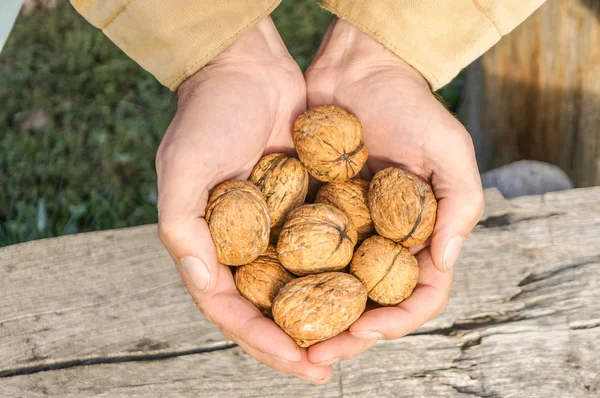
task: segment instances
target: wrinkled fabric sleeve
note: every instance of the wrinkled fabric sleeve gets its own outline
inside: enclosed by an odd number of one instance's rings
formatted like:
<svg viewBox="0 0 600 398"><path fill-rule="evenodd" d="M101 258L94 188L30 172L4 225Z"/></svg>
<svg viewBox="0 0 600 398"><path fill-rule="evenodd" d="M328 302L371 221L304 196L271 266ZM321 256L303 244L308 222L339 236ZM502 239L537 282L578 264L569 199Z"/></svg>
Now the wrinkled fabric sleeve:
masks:
<svg viewBox="0 0 600 398"><path fill-rule="evenodd" d="M281 0L79 0L71 0L72 5L92 24L103 31L109 38L129 56L158 79L164 85L174 91L186 79L204 66L275 9Z"/></svg>
<svg viewBox="0 0 600 398"><path fill-rule="evenodd" d="M434 91L449 82L465 67L481 55L535 11L546 0L362 0L321 0L321 6L354 25L377 40L420 72L428 81Z"/></svg>

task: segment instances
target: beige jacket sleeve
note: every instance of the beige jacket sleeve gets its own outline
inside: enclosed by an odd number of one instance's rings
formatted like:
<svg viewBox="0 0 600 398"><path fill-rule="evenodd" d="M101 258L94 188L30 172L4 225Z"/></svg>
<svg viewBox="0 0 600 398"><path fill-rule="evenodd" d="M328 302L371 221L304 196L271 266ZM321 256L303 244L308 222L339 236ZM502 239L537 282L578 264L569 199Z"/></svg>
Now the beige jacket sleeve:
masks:
<svg viewBox="0 0 600 398"><path fill-rule="evenodd" d="M321 5L343 19L353 24L376 39L416 69L429 81L431 87L434 91L446 84L465 67L481 55L535 11L546 0L321 0Z"/></svg>
<svg viewBox="0 0 600 398"><path fill-rule="evenodd" d="M271 13L282 0L70 0L73 5L91 24L103 30L108 37L129 56L158 79L161 83L174 90L188 77L207 64L213 58L232 44L241 36L263 18Z"/></svg>

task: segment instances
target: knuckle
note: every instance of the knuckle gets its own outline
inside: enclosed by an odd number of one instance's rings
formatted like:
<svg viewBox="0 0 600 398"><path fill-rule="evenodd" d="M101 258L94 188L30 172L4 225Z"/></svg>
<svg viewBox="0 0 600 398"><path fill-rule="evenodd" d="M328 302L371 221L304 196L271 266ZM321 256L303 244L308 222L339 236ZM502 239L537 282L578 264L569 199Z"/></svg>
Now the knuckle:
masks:
<svg viewBox="0 0 600 398"><path fill-rule="evenodd" d="M474 217L474 222L477 223L481 218L484 212L485 208L485 202L482 190L472 194L471 205L472 213Z"/></svg>
<svg viewBox="0 0 600 398"><path fill-rule="evenodd" d="M436 317L443 313L446 309L449 303L450 299L450 297L449 292L443 296L442 300L438 309L435 315Z"/></svg>
<svg viewBox="0 0 600 398"><path fill-rule="evenodd" d="M450 129L449 129L448 133L450 140L455 142L459 144L463 147L468 149L469 152L474 151L474 142L472 137L470 134L459 121L456 126Z"/></svg>
<svg viewBox="0 0 600 398"><path fill-rule="evenodd" d="M480 194L478 198L476 203L477 217L478 220L482 217L485 210L485 202L483 196L483 194Z"/></svg>
<svg viewBox="0 0 600 398"><path fill-rule="evenodd" d="M167 247L171 247L177 242L184 238L179 231L176 224L172 221L160 220L158 226L158 235L162 243Z"/></svg>
<svg viewBox="0 0 600 398"><path fill-rule="evenodd" d="M206 311L205 307L201 301L198 297L192 296L193 299L196 306L196 307L204 317L205 319L221 328L221 325L218 324L215 319L211 314L210 312Z"/></svg>

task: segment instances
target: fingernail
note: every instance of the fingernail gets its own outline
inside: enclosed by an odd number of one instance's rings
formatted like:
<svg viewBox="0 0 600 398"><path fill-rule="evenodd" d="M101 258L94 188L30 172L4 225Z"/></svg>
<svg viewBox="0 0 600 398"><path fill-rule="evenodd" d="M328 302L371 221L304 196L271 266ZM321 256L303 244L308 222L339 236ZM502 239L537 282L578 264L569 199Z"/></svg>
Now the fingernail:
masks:
<svg viewBox="0 0 600 398"><path fill-rule="evenodd" d="M272 356L277 360L285 363L292 364L300 362L300 360L290 360L273 355Z"/></svg>
<svg viewBox="0 0 600 398"><path fill-rule="evenodd" d="M211 280L211 276L208 268L202 261L195 257L184 257L181 261L183 268L192 282L196 288L202 292L206 292L210 285Z"/></svg>
<svg viewBox="0 0 600 398"><path fill-rule="evenodd" d="M447 272L453 269L461 251L465 238L460 236L456 236L446 243L444 250L443 259L443 264L445 272Z"/></svg>
<svg viewBox="0 0 600 398"><path fill-rule="evenodd" d="M327 378L319 379L311 378L311 377L303 375L299 375L297 376L303 379L314 384L319 384L323 383L326 379Z"/></svg>
<svg viewBox="0 0 600 398"><path fill-rule="evenodd" d="M384 336L380 332L372 331L358 331L356 332L350 332L353 336L362 339L369 340L374 339L379 340L383 338Z"/></svg>
<svg viewBox="0 0 600 398"><path fill-rule="evenodd" d="M339 357L335 357L328 360L322 362L316 363L314 363L315 365L320 366L325 366L333 364L341 360L340 359Z"/></svg>

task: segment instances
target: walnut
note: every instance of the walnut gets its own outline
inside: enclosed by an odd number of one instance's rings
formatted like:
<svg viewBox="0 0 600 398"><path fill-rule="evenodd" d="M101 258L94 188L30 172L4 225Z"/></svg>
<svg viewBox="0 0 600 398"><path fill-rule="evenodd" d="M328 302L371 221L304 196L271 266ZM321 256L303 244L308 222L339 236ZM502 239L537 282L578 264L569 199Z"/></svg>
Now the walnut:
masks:
<svg viewBox="0 0 600 398"><path fill-rule="evenodd" d="M370 299L382 305L396 305L410 296L417 283L419 272L417 259L403 246L383 237L375 235L365 240L357 250L353 258L350 268L351 273L359 279L365 286Z"/></svg>
<svg viewBox="0 0 600 398"><path fill-rule="evenodd" d="M237 268L234 277L235 284L240 294L258 308L265 316L272 317L271 311L272 303L277 294L283 286L295 277L290 273L280 264L276 250L273 246L269 246L267 250L254 261L246 265Z"/></svg>
<svg viewBox="0 0 600 398"><path fill-rule="evenodd" d="M334 105L326 105L313 108L300 115L295 122L293 132L293 138L299 158L313 176L319 180L328 182L348 180L353 177L360 171L367 159L369 153L362 140L362 126L355 116Z"/></svg>
<svg viewBox="0 0 600 398"><path fill-rule="evenodd" d="M222 183L214 189L208 200L205 217L208 223L211 235L217 251L218 260L223 264L237 266L249 263L253 261L267 249L269 238L269 228L270 222L267 205L261 192L250 181L233 180Z"/></svg>
<svg viewBox="0 0 600 398"><path fill-rule="evenodd" d="M320 203L304 205L290 212L279 237L277 251L282 265L291 272L297 275L304 275L329 271L336 271L342 269L351 261L354 247L357 242L357 232L344 213L338 209L330 205Z"/></svg>
<svg viewBox="0 0 600 398"><path fill-rule="evenodd" d="M309 176L307 171L300 161L284 153L272 153L261 158L252 171L249 180L256 185L263 194L267 203L268 208L271 221L271 228L281 227L284 223L285 217L291 210L301 205L305 200L308 190Z"/></svg>
<svg viewBox="0 0 600 398"><path fill-rule="evenodd" d="M295 279L287 284L276 297L273 304L273 314L275 322L302 347L308 347L314 344L332 337L348 329L352 323L356 321L364 311L367 298L367 293L362 283L351 275L338 272L328 272Z"/></svg>
<svg viewBox="0 0 600 398"><path fill-rule="evenodd" d="M354 179L343 182L334 182L323 185L318 191L314 202L330 204L336 207L344 212L357 230L359 242L375 233L374 227L367 204L367 196L369 188L369 182L359 179Z"/></svg>
<svg viewBox="0 0 600 398"><path fill-rule="evenodd" d="M425 242L433 231L436 219L437 203L431 187L415 175L397 168L387 168L376 173L371 182L368 197L368 204L375 227L378 234L408 247L415 246Z"/></svg>

